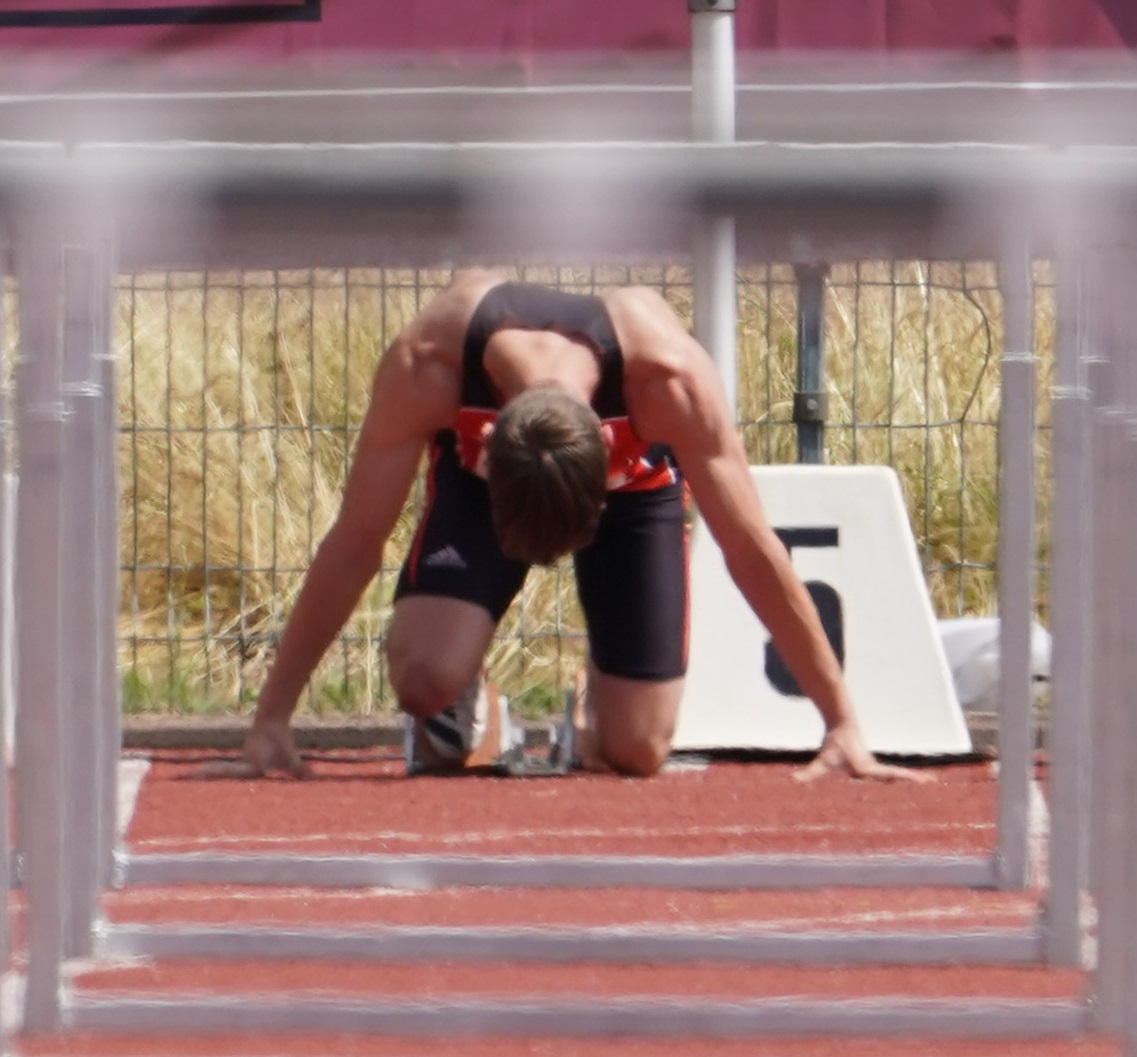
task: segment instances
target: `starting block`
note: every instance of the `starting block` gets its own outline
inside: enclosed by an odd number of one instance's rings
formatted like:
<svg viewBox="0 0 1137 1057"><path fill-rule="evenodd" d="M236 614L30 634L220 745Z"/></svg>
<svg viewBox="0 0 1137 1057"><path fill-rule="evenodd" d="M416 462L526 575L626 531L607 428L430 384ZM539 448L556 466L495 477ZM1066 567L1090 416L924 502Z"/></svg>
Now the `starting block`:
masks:
<svg viewBox="0 0 1137 1057"><path fill-rule="evenodd" d="M527 750L524 730L512 722L507 698L499 693L493 683L487 682L486 691L489 703L486 731L479 743L464 761L458 762L440 759L433 751L412 717L406 716L404 720L404 753L407 775L457 776L465 774L493 774L516 777L554 776L567 773L575 767L575 740L574 721L577 697L575 688L566 692L564 716L555 727L545 757Z"/></svg>

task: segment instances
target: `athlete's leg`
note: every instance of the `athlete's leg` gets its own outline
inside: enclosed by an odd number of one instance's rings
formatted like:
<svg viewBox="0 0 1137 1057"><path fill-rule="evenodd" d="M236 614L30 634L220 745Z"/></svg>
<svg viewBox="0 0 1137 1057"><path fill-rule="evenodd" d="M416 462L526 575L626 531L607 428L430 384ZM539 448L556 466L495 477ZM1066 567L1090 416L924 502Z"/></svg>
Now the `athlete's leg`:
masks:
<svg viewBox="0 0 1137 1057"><path fill-rule="evenodd" d="M436 714L461 695L474 680L480 677L486 653L494 632L495 620L482 605L458 599L426 595L411 595L400 598L395 605L386 640L388 668L392 685L402 710L421 718Z"/></svg>
<svg viewBox="0 0 1137 1057"><path fill-rule="evenodd" d="M496 625L524 582L528 567L504 558L494 536L485 481L461 468L456 458L453 434L442 434L433 446L424 513L397 585L393 617L386 636L388 671L401 708L416 719L439 756L460 761L477 743L487 702L481 691L483 662Z"/></svg>
<svg viewBox="0 0 1137 1057"><path fill-rule="evenodd" d="M658 772L670 754L684 681L682 677L655 681L624 678L603 673L589 663L585 708L595 746L601 760L615 771L633 776L648 777Z"/></svg>
<svg viewBox="0 0 1137 1057"><path fill-rule="evenodd" d="M584 741L592 744L603 762L620 772L644 777L656 773L669 756L681 696L686 665L688 591L685 507L683 485L646 492L616 493L610 496L594 542L576 556L579 590L589 629L590 660L585 701L590 730Z"/></svg>

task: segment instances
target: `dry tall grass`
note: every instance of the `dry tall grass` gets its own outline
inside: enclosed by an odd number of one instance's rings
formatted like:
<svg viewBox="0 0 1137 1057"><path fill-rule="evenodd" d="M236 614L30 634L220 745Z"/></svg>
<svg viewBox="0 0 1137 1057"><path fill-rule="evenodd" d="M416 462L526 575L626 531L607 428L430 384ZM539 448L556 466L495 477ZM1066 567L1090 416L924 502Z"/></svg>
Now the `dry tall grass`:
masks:
<svg viewBox="0 0 1137 1057"><path fill-rule="evenodd" d="M133 710L246 710L251 704L314 547L332 521L377 357L395 331L449 277L442 273L332 271L328 272L137 276L122 285L118 299L123 537L123 661L127 707ZM999 298L990 266L916 263L859 263L834 267L828 282L826 369L830 403L826 458L833 463L888 463L901 477L935 606L941 614L992 611L996 536ZM739 275L739 415L753 461L792 461L797 457L791 411L796 369L796 296L791 269L773 266ZM583 634L569 566L535 574L501 628L490 662L507 693L533 714L548 708L580 661ZM395 579L415 519L412 502L386 552L383 570L313 681L304 709L365 711L390 705L378 651ZM690 279L680 268L597 269L528 270L524 277L582 291L633 280L657 286L689 319ZM1046 422L1053 329L1051 297L1041 275L1036 344L1040 353L1039 419ZM1039 431L1040 481L1048 479L1046 432ZM1040 524L1045 524L1047 488L1041 487Z"/></svg>

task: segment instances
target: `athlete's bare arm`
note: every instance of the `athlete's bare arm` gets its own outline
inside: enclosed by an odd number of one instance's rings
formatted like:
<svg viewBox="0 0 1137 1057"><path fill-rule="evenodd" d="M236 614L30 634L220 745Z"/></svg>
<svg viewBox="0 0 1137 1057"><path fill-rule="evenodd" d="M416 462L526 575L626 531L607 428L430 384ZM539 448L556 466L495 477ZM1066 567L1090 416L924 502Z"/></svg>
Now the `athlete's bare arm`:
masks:
<svg viewBox="0 0 1137 1057"><path fill-rule="evenodd" d="M274 662L261 691L254 719L245 741L243 761L204 767L203 777L258 776L277 769L302 776L306 770L295 749L288 725L300 695L326 650L351 614L363 592L380 567L385 544L408 497L426 445L435 432L451 423L458 405L461 338L479 293L478 278L463 274L408 324L379 361L337 518L317 550L285 626Z"/></svg>
<svg viewBox="0 0 1137 1057"><path fill-rule="evenodd" d="M819 754L798 776L807 781L831 770L846 769L863 778L917 778L919 773L882 764L866 749L840 667L809 595L793 568L788 553L769 523L751 476L749 464L712 359L688 333L660 295L651 290L629 289L614 296L609 306L626 361L625 393L633 426L643 439L670 444L706 524L721 549L729 572L745 599L771 634L790 670L821 713L827 733Z"/></svg>

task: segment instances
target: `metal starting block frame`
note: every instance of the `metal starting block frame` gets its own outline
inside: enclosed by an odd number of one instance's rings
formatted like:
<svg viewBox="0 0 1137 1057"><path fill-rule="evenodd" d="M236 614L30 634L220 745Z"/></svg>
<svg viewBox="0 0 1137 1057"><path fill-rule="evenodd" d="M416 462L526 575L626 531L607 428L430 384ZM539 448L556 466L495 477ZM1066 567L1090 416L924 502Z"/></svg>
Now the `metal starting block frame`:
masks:
<svg viewBox="0 0 1137 1057"><path fill-rule="evenodd" d="M479 745L461 766L448 766L425 759L418 746L418 734L413 716L404 716L404 753L407 776L458 776L472 774L493 774L510 777L546 777L566 774L577 767L574 718L576 711L576 690L566 690L564 711L560 721L552 726L548 749L544 755L526 748L524 730L514 725L510 716L508 699L497 692L493 684L486 684L491 706L486 731Z"/></svg>

